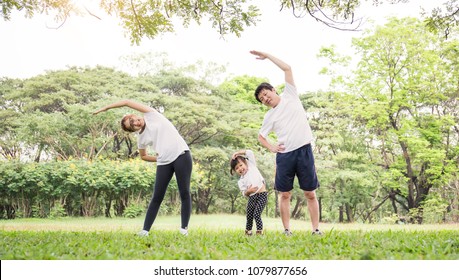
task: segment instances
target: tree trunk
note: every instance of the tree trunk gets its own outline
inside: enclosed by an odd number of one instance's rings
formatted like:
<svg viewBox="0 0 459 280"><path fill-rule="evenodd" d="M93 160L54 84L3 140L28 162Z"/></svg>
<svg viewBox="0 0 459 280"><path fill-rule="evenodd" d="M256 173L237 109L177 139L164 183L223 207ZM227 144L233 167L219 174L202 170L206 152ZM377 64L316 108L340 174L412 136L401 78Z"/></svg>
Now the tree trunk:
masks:
<svg viewBox="0 0 459 280"><path fill-rule="evenodd" d="M322 198L320 197L318 198L319 210L319 222L320 222L324 221L322 219Z"/></svg>
<svg viewBox="0 0 459 280"><path fill-rule="evenodd" d="M297 196L295 201L296 201L294 208L291 214L291 217L295 219L299 219L301 216L302 209L305 202L305 201L301 195L301 197Z"/></svg>
<svg viewBox="0 0 459 280"><path fill-rule="evenodd" d="M339 223L344 223L344 212L343 208L344 209L343 205L340 205L339 208Z"/></svg>
<svg viewBox="0 0 459 280"><path fill-rule="evenodd" d="M208 214L208 208L210 204L212 198L210 194L210 190L208 189L199 189L197 190L197 194L195 197L196 206L197 206L196 210L196 214Z"/></svg>
<svg viewBox="0 0 459 280"><path fill-rule="evenodd" d="M354 215L353 215L351 206L347 203L345 205L346 214L347 218L347 222L350 223L354 222Z"/></svg>
<svg viewBox="0 0 459 280"><path fill-rule="evenodd" d="M275 218L280 217L279 199L279 192L277 191L275 191Z"/></svg>

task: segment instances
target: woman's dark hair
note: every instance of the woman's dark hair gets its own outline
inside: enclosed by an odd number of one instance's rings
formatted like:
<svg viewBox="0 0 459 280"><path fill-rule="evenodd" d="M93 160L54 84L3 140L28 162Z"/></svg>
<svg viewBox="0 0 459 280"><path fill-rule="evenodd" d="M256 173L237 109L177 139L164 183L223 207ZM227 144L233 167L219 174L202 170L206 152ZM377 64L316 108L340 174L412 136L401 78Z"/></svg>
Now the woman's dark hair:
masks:
<svg viewBox="0 0 459 280"><path fill-rule="evenodd" d="M247 157L240 155L235 158L236 159L231 159L230 164L231 168L230 173L232 175L234 174L235 168L239 161L241 161L245 164L247 165Z"/></svg>
<svg viewBox="0 0 459 280"><path fill-rule="evenodd" d="M275 88L270 84L265 82L263 83L262 83L256 88L255 93L256 94L254 94L257 101L261 103L261 101L258 96L261 91L265 89L269 90L273 90Z"/></svg>
<svg viewBox="0 0 459 280"><path fill-rule="evenodd" d="M132 116L132 114L127 114L129 115L126 115L122 118L121 123L121 127L124 131L129 132L134 132L134 131L131 126L130 128L129 126L129 129L126 125L126 120L129 121L129 120Z"/></svg>

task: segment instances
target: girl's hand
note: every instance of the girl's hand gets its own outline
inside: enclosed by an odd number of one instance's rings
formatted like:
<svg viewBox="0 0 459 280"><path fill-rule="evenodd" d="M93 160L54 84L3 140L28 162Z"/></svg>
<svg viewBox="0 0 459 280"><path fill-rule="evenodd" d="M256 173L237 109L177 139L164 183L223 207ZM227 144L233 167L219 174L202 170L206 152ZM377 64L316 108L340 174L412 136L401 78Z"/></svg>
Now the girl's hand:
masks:
<svg viewBox="0 0 459 280"><path fill-rule="evenodd" d="M254 193L259 189L255 186L251 185L250 188L249 186L245 193L246 197L247 196L251 194Z"/></svg>
<svg viewBox="0 0 459 280"><path fill-rule="evenodd" d="M231 159L234 160L239 156L244 155L245 155L245 151L237 151L239 152L235 152L232 156Z"/></svg>

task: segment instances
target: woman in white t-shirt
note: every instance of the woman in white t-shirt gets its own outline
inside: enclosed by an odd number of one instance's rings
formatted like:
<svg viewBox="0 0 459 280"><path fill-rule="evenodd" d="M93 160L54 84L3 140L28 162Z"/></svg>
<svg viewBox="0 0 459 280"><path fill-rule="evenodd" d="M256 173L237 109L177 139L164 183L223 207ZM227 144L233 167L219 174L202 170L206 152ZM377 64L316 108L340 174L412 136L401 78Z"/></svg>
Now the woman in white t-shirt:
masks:
<svg viewBox="0 0 459 280"><path fill-rule="evenodd" d="M261 215L267 203L267 192L264 179L257 167L254 154L251 150L241 150L234 153L230 162L231 170L231 176L235 173L239 175L238 186L244 196L248 197L247 210L246 229L245 231L246 235L252 235L253 220L255 220L257 229L256 234L263 234L263 224Z"/></svg>
<svg viewBox="0 0 459 280"><path fill-rule="evenodd" d="M144 223L143 230L139 232L139 236L147 236L155 220L172 176L175 174L181 200L181 224L180 233L187 235L188 224L191 216L191 203L190 186L192 167L192 159L188 145L172 123L160 113L151 107L129 100L122 100L106 106L94 112L96 114L113 108L117 108L126 106L143 113L143 117L132 114L124 116L120 123L123 130L137 133L138 143L138 149L141 159L147 161L157 163L156 176L154 188L154 193L147 211ZM146 152L149 146L155 151L156 155L150 155Z"/></svg>

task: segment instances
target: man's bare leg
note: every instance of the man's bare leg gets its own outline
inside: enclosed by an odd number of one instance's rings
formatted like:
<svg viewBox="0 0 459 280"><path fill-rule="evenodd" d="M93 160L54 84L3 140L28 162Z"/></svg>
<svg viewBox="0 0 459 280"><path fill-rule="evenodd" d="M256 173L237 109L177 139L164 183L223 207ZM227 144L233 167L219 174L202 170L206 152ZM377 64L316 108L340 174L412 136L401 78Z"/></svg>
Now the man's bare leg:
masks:
<svg viewBox="0 0 459 280"><path fill-rule="evenodd" d="M314 231L319 228L319 204L316 195L315 191L304 191L305 196L307 200L307 205L312 225L312 230Z"/></svg>
<svg viewBox="0 0 459 280"><path fill-rule="evenodd" d="M290 232L290 206L291 192L280 192L280 212L282 223L284 227L284 229L288 229Z"/></svg>

